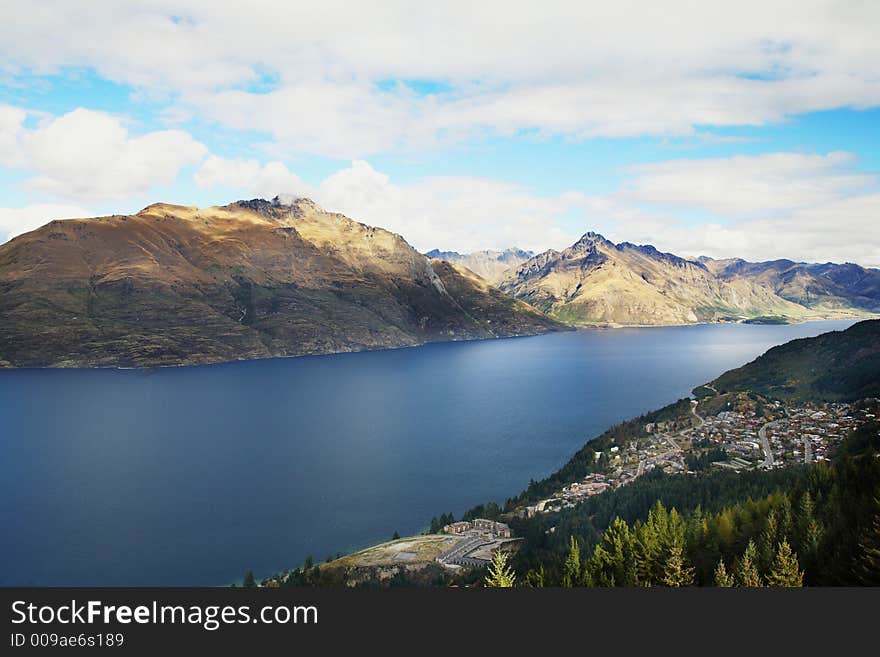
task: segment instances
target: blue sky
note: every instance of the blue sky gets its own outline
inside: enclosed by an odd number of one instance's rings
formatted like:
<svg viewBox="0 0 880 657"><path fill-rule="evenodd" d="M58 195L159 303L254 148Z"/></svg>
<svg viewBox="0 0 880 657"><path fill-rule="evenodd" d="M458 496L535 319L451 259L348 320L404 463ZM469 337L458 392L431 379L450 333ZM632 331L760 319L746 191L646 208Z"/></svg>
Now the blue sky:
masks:
<svg viewBox="0 0 880 657"><path fill-rule="evenodd" d="M363 14L349 3L257 3L245 17L231 3L161 2L111 4L86 23L77 2L51 3L48 14L23 1L0 31L0 242L55 218L134 212L155 200L208 207L247 197L290 193L312 197L327 208L399 232L419 249L563 248L588 229L691 256L847 261L880 267L880 83L875 72L880 50L871 31L880 18L876 5L815 2L744 3L728 10L684 3L552 3L540 10L528 3L450 3L442 6L380 1Z"/></svg>

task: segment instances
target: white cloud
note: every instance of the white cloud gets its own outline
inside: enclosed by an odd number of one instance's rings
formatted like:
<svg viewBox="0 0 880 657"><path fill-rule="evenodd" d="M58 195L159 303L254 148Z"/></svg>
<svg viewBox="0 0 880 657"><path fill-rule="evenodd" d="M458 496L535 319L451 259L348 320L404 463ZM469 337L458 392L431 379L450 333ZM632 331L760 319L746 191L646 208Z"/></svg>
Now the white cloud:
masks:
<svg viewBox="0 0 880 657"><path fill-rule="evenodd" d="M622 191L605 197L608 203L601 215L614 238L653 245L686 256L741 257L750 260L790 259L804 261L854 262L866 266L880 267L880 180L876 174L858 171L856 157L849 153L835 152L826 154L776 153L754 156L675 160L630 168L632 176ZM680 218L695 210L704 215L698 220Z"/></svg>
<svg viewBox="0 0 880 657"><path fill-rule="evenodd" d="M560 227L557 220L571 209L585 204L585 198L577 193L554 197L538 197L512 184L489 179L458 177L431 177L409 185L396 184L385 174L376 170L366 161L356 159L351 165L328 176L315 186L306 184L279 161L263 165L252 159L226 159L210 156L195 174L196 184L201 187L224 188L229 196L241 193L270 199L281 194L310 197L327 210L342 213L358 221L384 228L400 234L415 247L423 251L438 247L468 251L487 248L502 248L521 243L542 249L572 241L579 236Z"/></svg>
<svg viewBox="0 0 880 657"><path fill-rule="evenodd" d="M432 143L436 124L415 99L381 92L368 83L301 82L266 94L258 94L235 90L192 92L186 94L188 103L208 119L235 130L255 130L268 133L276 141L278 150L296 151L345 158L365 153L375 153L385 150Z"/></svg>
<svg viewBox="0 0 880 657"><path fill-rule="evenodd" d="M833 152L825 155L790 153L773 153L751 156L703 159L681 159L632 167L628 170L634 175L622 196L636 200L684 208L701 208L721 216L763 215L798 208L815 207L877 184L877 175L856 172L852 167L857 159L853 153Z"/></svg>
<svg viewBox="0 0 880 657"><path fill-rule="evenodd" d="M184 92L181 96L185 105L208 119L237 130L255 130L269 134L283 148L335 157L348 157L396 149L413 149L453 144L484 136L513 136L525 131L543 136L564 135L572 138L657 136L668 137L700 137L700 127L761 126L781 121L792 115L844 106L860 107L880 105L880 82L844 76L813 76L790 80L745 79L728 74L700 74L647 76L639 70L623 74L605 73L571 79L485 83L456 88L449 92L419 96L408 90L383 91L366 80L288 80L269 93L255 93L239 90L205 90Z"/></svg>
<svg viewBox="0 0 880 657"><path fill-rule="evenodd" d="M584 198L576 193L555 197L540 197L509 183L489 179L458 177L431 177L410 185L398 185L363 161L354 161L352 166L335 173L323 180L314 193L315 200L328 210L341 212L362 222L383 227L403 235L412 245L423 251L436 247L464 251L520 245L542 250L572 241L578 236L564 229L560 224L561 217L573 208L584 204Z"/></svg>
<svg viewBox="0 0 880 657"><path fill-rule="evenodd" d="M66 204L40 203L18 208L0 208L0 244L18 235L37 228L52 220L93 216L90 212L78 206Z"/></svg>
<svg viewBox="0 0 880 657"><path fill-rule="evenodd" d="M784 259L808 262L851 262L870 267L880 267L880 254L876 246L880 241L880 230L877 219L880 215L880 193L871 193L833 201L814 208L803 208L765 218L722 223L714 222L690 225L662 215L629 216L629 221L616 222L612 235L638 243L650 243L663 250L687 257L706 255L717 258L739 257L753 261Z"/></svg>
<svg viewBox="0 0 880 657"><path fill-rule="evenodd" d="M807 261L855 262L867 266L880 266L880 192L875 178L853 171L854 159L847 154L808 155L780 152L766 157L669 161L634 170L635 183L620 193L594 197L571 191L554 196L540 196L518 186L495 180L459 177L432 177L407 185L398 184L363 160L331 175L306 193L329 210L341 212L357 220L398 232L419 249L439 248L465 251L516 246L537 250L566 247L588 230L597 230L613 240L648 244L684 256L742 257L751 260L793 259ZM681 210L703 207L735 218L697 223L681 219ZM670 184L670 191L661 186L662 198L651 196L648 176L674 174L693 186ZM643 183L644 197L634 198L631 190ZM755 180L770 180L769 187L753 184ZM653 207L645 200L662 201L662 206ZM774 186L778 188L779 200L773 202Z"/></svg>
<svg viewBox="0 0 880 657"><path fill-rule="evenodd" d="M20 140L23 132L23 124L26 118L27 114L24 110L10 105L0 105L0 167L9 167L22 165L22 156Z"/></svg>
<svg viewBox="0 0 880 657"><path fill-rule="evenodd" d="M194 178L197 186L204 188L221 188L227 192L243 192L249 195L272 199L276 194L287 193L297 195L306 195L308 187L298 176L291 172L282 162L274 161L261 165L257 160L240 158L228 159L212 155L207 158L196 172Z"/></svg>
<svg viewBox="0 0 880 657"><path fill-rule="evenodd" d="M55 2L50 9L22 0L6 10L7 20L0 24L0 72L52 72L68 67L90 67L111 80L131 84L150 95L174 100L166 119L192 111L231 127L264 131L283 146L327 155L356 157L392 148L417 147L483 134L510 134L525 130L570 136L690 135L703 126L762 125L799 113L841 107L865 108L880 105L880 79L876 74L880 43L875 34L880 18L880 3L842 3L823 0L745 1L724 4L684 0L656 3L632 0L597 2L491 0L477 4L458 0L415 7L409 2L353 3L341 0L327 0L318 7L256 0L245 13L233 0L158 0L139 4ZM434 80L443 84L435 93L420 96L401 84L386 86L388 80Z"/></svg>
<svg viewBox="0 0 880 657"><path fill-rule="evenodd" d="M0 166L25 169L34 174L23 184L27 188L61 199L89 201L126 198L144 193L154 186L173 182L181 168L198 163L207 153L206 147L192 138L188 133L178 130L164 130L133 136L120 118L106 113L79 108L61 116L43 119L36 128L27 128L24 123L26 111L0 106Z"/></svg>

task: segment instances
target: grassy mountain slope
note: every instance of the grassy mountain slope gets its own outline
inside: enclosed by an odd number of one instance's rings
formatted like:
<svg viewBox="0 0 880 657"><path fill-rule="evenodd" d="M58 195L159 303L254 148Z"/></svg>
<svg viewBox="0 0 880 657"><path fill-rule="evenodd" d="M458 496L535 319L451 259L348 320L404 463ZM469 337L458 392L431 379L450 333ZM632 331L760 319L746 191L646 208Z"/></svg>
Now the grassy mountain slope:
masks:
<svg viewBox="0 0 880 657"><path fill-rule="evenodd" d="M739 259L719 260L700 258L701 262L720 279L728 282L743 281L754 281L772 290L780 297L808 308L829 311L855 308L873 312L880 310L880 270L864 268L854 264L820 264L798 263L788 260L753 263Z"/></svg>
<svg viewBox="0 0 880 657"><path fill-rule="evenodd" d="M304 198L288 203L277 201L251 200L207 209L155 204L134 215L53 222L0 246L0 366L140 366L173 365L414 345L429 341L468 339L539 333L562 327L525 304L514 304L481 280L444 270L445 284L428 260L397 235L323 210Z"/></svg>
<svg viewBox="0 0 880 657"><path fill-rule="evenodd" d="M846 401L880 396L880 320L870 320L857 323L845 331L834 331L811 338L795 340L771 349L754 361L740 368L727 372L713 382L713 386L722 392L750 390L772 398L820 401Z"/></svg>
<svg viewBox="0 0 880 657"><path fill-rule="evenodd" d="M522 262L497 283L501 289L537 307L559 320L574 324L661 325L743 320L778 321L820 318L866 316L880 312L880 271L849 265L807 265L784 260L766 263L749 263L743 260L687 259L659 251L652 246L627 243L614 244L600 235L590 232L564 251L547 251Z"/></svg>
<svg viewBox="0 0 880 657"><path fill-rule="evenodd" d="M504 291L526 301L560 320L577 324L663 325L739 319L769 315L803 318L811 314L809 310L776 294L767 287L744 280L722 281L703 264L658 251L653 247L625 243L615 244L594 233L587 233L574 245L560 252L548 251L525 262L499 285Z"/></svg>

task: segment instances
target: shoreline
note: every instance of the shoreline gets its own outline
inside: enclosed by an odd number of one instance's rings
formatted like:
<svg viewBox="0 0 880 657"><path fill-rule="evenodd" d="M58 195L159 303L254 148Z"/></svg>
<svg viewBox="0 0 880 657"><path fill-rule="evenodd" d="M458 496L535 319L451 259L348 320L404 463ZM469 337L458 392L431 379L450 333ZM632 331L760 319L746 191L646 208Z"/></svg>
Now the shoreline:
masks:
<svg viewBox="0 0 880 657"><path fill-rule="evenodd" d="M240 358L138 366L102 365L53 365L20 367L12 365L0 365L0 372L13 371L56 371L79 370L114 371L134 371L147 372L152 370L185 368L208 367L275 360L282 360L392 351L436 345L537 337L551 334L584 331L610 331L628 329L652 329L728 325L773 326L781 326L830 321L861 321L880 318L879 314L829 316L821 316L804 318L787 318L785 322L775 323L751 322L746 319L739 321L716 321L675 324L629 324L597 323L573 325L569 324L562 330L518 335L442 340L432 340L404 345L299 354L283 356L269 356L257 358Z"/></svg>

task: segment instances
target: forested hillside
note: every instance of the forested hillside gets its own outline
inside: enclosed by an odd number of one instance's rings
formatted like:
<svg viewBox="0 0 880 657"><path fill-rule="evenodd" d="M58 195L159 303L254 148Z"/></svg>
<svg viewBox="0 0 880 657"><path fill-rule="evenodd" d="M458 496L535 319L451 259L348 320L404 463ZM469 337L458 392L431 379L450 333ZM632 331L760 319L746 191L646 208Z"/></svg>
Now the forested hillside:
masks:
<svg viewBox="0 0 880 657"><path fill-rule="evenodd" d="M845 331L833 331L811 338L795 340L771 349L751 363L724 374L712 383L720 392L749 390L773 398L818 401L850 401L868 397L880 396L880 320L869 320L857 323Z"/></svg>
<svg viewBox="0 0 880 657"><path fill-rule="evenodd" d="M512 522L525 541L509 566L520 575L519 582L532 586L769 585L880 585L880 426L875 418L854 430L828 461L784 469L734 472L710 470L692 476L668 475L655 470L622 488L589 498L585 502L557 513ZM726 373L700 391L715 394L702 402L703 413L720 411L733 392L763 400L776 399L815 402L862 400L854 404L868 417L876 418L880 385L880 320L860 322L846 330L795 341L773 348L753 362ZM517 499L508 501L507 509L539 498L604 466L595 456L614 444L640 436L646 422L683 422L689 419L686 399L658 411L621 424L585 445L562 469L540 482L533 482Z"/></svg>
<svg viewBox="0 0 880 657"><path fill-rule="evenodd" d="M534 586L650 586L663 585L778 586L880 584L880 424L866 423L849 437L833 461L795 469L737 474L718 472L693 478L654 474L610 494L598 496L571 510L517 526L525 535L524 545L511 564L524 584Z"/></svg>

